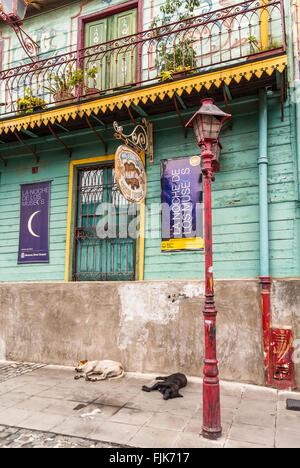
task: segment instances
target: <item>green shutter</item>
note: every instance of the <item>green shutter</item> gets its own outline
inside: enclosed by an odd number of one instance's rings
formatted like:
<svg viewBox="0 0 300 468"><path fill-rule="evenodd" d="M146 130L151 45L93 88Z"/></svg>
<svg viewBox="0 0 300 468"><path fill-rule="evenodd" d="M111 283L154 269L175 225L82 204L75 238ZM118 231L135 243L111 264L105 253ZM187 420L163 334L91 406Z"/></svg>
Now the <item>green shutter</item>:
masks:
<svg viewBox="0 0 300 468"><path fill-rule="evenodd" d="M89 79L87 83L88 87L102 89L113 88L127 86L136 82L137 52L137 46L130 47L124 42L124 48L118 50L117 54L113 52L105 54L101 53L85 60L85 69L90 69L96 66L98 71L95 80ZM85 33L84 48L114 40L137 33L137 9L132 9L85 25ZM119 47L123 42L118 42Z"/></svg>
<svg viewBox="0 0 300 468"><path fill-rule="evenodd" d="M85 60L85 64L84 66L85 70L89 70L94 67L98 68L97 69L97 75L95 79L87 79L87 86L90 88L105 89L107 86L107 57L102 53L100 52L96 54L92 54L90 58ZM85 34L84 47L88 47L96 45L105 43L109 40L108 37L108 18L106 18L93 22L85 24Z"/></svg>
<svg viewBox="0 0 300 468"><path fill-rule="evenodd" d="M136 82L137 52L137 46L129 47L126 41L123 48L118 50L118 54L112 54L110 62L110 87L112 88L124 86L128 86L128 85ZM122 37L137 33L137 9L126 11L115 15L111 17L110 32L110 39L113 40L122 38ZM123 44L120 40L119 45Z"/></svg>

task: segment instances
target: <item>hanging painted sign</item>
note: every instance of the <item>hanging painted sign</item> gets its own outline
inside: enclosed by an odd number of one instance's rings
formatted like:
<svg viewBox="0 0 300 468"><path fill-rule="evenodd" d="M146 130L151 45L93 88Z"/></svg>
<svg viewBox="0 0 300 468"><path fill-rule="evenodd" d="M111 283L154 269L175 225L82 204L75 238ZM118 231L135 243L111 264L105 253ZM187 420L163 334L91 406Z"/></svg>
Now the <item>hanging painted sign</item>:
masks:
<svg viewBox="0 0 300 468"><path fill-rule="evenodd" d="M49 237L48 233L49 229L49 217L50 195L51 181L28 184L21 185L21 203L20 224L19 245L18 264L35 263L49 263Z"/></svg>
<svg viewBox="0 0 300 468"><path fill-rule="evenodd" d="M161 161L161 187L162 193L161 197L162 205L162 239L161 248L163 252L183 250L200 250L204 248L203 231L203 192L202 183L201 160L199 156L191 156L164 160Z"/></svg>
<svg viewBox="0 0 300 468"><path fill-rule="evenodd" d="M143 202L146 196L146 171L142 160L138 153L137 153L127 145L121 145L117 150L115 156L115 178L121 193L130 202L139 204Z"/></svg>

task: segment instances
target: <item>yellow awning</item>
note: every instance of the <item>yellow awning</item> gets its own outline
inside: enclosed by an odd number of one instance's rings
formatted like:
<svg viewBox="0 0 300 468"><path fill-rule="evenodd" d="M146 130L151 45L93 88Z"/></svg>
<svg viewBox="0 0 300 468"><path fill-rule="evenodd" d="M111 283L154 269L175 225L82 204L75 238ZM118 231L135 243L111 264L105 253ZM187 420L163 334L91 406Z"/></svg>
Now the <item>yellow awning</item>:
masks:
<svg viewBox="0 0 300 468"><path fill-rule="evenodd" d="M138 105L140 102L145 104L150 99L153 103L158 99L163 99L166 95L172 98L176 92L180 97L184 91L189 94L194 90L200 91L203 86L208 90L214 85L219 88L224 81L228 86L233 80L238 84L242 78L249 80L254 76L260 78L265 71L269 76L276 70L282 74L287 65L287 59L286 55L282 55L251 63L247 63L219 71L214 71L199 75L192 75L182 80L161 83L148 88L136 88L124 94L112 96L103 97L99 99L70 106L61 108L56 108L46 111L23 116L0 122L0 134L12 131L31 128L56 122L60 123L63 119L66 121L77 118L77 116L83 117L86 113L89 116L93 112L96 116L100 111L104 113L108 110L112 111L116 108L121 109L124 105L128 108L133 104Z"/></svg>

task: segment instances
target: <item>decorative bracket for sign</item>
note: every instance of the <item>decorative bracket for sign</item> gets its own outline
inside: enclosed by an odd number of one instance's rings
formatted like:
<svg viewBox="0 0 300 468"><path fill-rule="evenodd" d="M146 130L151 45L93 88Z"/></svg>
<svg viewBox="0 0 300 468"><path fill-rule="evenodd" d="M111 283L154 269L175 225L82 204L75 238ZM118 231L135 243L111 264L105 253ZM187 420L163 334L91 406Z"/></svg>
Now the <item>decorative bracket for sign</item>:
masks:
<svg viewBox="0 0 300 468"><path fill-rule="evenodd" d="M132 133L128 135L123 133L123 127L118 125L116 121L112 124L116 133L114 135L116 139L123 140L125 144L133 149L139 153L145 153L149 158L150 163L153 163L153 124L147 121L145 117L142 120L142 124L137 124Z"/></svg>

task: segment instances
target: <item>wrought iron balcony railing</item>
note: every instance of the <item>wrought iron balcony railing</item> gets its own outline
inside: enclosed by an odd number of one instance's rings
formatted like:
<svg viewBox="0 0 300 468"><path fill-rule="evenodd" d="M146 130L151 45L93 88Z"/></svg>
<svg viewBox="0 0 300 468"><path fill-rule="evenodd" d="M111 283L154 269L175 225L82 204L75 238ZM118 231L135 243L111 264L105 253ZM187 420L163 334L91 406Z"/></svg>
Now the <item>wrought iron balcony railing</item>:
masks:
<svg viewBox="0 0 300 468"><path fill-rule="evenodd" d="M33 63L29 63L1 72L0 89L0 101L5 104L0 108L2 119L17 114L21 115L83 100L126 91L137 86L149 86L165 80L171 80L251 60L261 59L267 56L281 53L286 50L286 45L283 0L264 2L260 0L249 0L234 6L213 11L180 22L176 22L104 43L60 55Z"/></svg>

